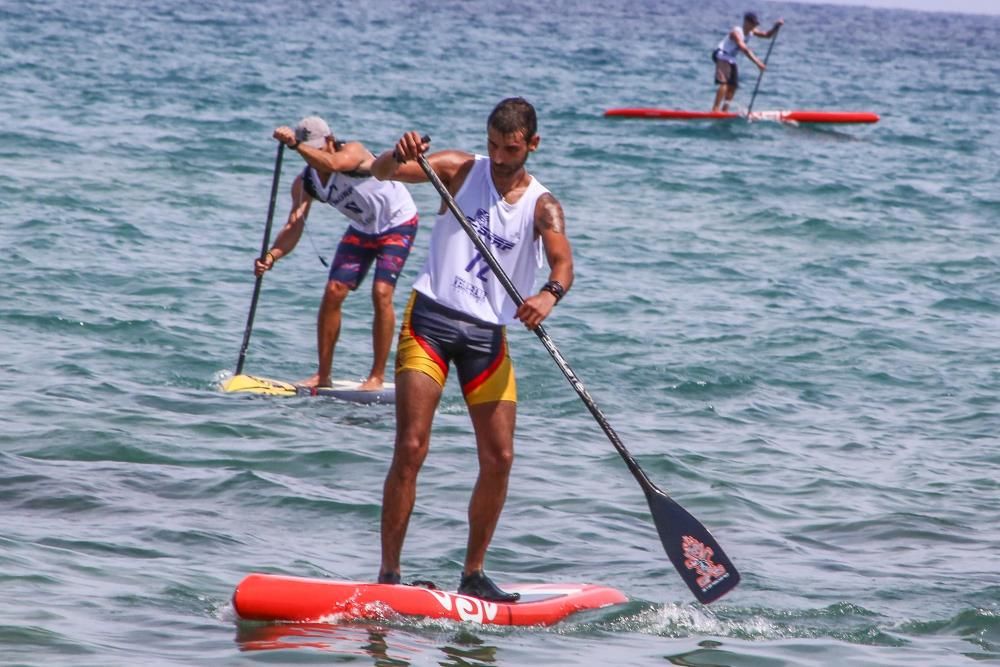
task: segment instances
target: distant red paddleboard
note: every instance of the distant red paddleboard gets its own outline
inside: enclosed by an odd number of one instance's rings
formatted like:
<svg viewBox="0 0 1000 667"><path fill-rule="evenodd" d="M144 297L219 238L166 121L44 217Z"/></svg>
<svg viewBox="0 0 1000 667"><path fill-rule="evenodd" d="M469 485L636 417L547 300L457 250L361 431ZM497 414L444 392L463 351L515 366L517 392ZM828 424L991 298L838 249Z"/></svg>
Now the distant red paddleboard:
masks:
<svg viewBox="0 0 1000 667"><path fill-rule="evenodd" d="M604 117L639 118L669 120L724 120L747 119L751 121L771 121L791 123L836 124L876 123L881 119L877 114L868 112L822 111L798 110L754 111L748 116L733 112L680 110L648 108L620 108L605 111Z"/></svg>
<svg viewBox="0 0 1000 667"><path fill-rule="evenodd" d="M551 625L576 612L599 609L628 602L628 598L618 590L602 586L586 584L501 584L503 590L521 593L521 599L514 603L494 603L458 594L416 586L341 581L252 573L245 577L237 586L233 595L233 605L240 618L251 620L309 622L331 617L346 619L383 619L397 615L422 617L498 625Z"/></svg>

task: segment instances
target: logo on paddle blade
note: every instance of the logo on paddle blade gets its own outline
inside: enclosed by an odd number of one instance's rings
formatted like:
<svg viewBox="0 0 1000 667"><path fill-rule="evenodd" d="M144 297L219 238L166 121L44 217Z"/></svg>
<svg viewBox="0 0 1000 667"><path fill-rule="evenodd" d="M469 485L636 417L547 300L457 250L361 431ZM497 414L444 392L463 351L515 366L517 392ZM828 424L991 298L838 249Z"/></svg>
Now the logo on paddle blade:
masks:
<svg viewBox="0 0 1000 667"><path fill-rule="evenodd" d="M685 567L696 572L698 576L696 582L703 592L708 590L719 582L729 576L725 566L713 562L714 550L695 538L690 536L682 536L682 547Z"/></svg>

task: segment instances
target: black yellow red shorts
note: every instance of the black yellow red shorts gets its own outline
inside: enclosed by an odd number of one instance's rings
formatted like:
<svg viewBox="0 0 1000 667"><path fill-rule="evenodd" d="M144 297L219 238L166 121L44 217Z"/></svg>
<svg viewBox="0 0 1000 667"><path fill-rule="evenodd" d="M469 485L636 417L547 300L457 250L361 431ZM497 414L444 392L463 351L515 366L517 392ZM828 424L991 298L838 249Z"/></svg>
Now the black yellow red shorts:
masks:
<svg viewBox="0 0 1000 667"><path fill-rule="evenodd" d="M512 361L509 356L505 327L486 323L439 304L414 290L406 307L400 332L396 357L396 372L419 371L431 377L443 388L446 382L450 364L454 363L467 405L472 405L500 401L516 402L516 384Z"/></svg>

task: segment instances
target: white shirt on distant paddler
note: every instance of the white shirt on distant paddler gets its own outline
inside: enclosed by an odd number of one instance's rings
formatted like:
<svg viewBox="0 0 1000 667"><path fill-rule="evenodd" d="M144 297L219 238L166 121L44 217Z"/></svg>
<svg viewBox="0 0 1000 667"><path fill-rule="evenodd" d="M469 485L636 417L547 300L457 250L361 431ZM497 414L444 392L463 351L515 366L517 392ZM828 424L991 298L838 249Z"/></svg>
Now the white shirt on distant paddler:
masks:
<svg viewBox="0 0 1000 667"><path fill-rule="evenodd" d="M536 273L543 263L542 243L535 237L534 214L538 198L549 191L533 177L526 190L514 205L507 203L497 191L491 176L489 157L478 155L455 199L457 204L479 236L487 245L522 296L528 295L533 288ZM455 219L449 208L436 219L432 232L428 258L413 288L442 305L464 313L484 322L505 325L515 321L516 306L464 230Z"/></svg>
<svg viewBox="0 0 1000 667"><path fill-rule="evenodd" d="M362 233L376 235L409 221L417 215L417 209L409 192L403 183L391 181L379 181L367 173L355 172L332 172L324 184L315 168L307 166L302 173L304 188L310 196L333 206L350 220L350 226Z"/></svg>
<svg viewBox="0 0 1000 667"><path fill-rule="evenodd" d="M718 45L717 50L718 54L717 57L732 64L736 64L736 58L740 51L738 43L732 37L732 32L737 32L745 43L747 38L743 31L743 27L735 26Z"/></svg>

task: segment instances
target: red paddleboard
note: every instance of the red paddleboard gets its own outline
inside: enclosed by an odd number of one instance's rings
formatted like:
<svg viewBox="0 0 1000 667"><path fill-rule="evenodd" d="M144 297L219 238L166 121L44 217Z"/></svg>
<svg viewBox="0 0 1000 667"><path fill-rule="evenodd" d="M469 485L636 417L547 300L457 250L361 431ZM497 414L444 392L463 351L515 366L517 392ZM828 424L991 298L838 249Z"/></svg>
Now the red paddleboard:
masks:
<svg viewBox="0 0 1000 667"><path fill-rule="evenodd" d="M756 111L749 114L749 121L771 121L791 123L822 123L835 124L858 123L875 123L881 119L877 114L868 112L791 110L779 110L775 111ZM640 118L670 120L724 120L747 119L747 115L732 112L679 110L648 108L620 108L605 111L604 117Z"/></svg>
<svg viewBox="0 0 1000 667"><path fill-rule="evenodd" d="M825 111L797 110L790 111L766 112L750 112L751 120L757 120L757 114L780 114L778 120L782 122L864 124L879 122L880 118L877 114L869 112ZM762 116L761 120L771 120Z"/></svg>
<svg viewBox="0 0 1000 667"><path fill-rule="evenodd" d="M727 120L740 118L739 114L730 112L679 110L648 108L622 108L606 110L603 116L610 117L639 118L645 118L671 120Z"/></svg>
<svg viewBox="0 0 1000 667"><path fill-rule="evenodd" d="M341 581L252 573L238 584L233 595L233 605L239 617L249 620L309 622L328 618L381 620L400 615L499 625L551 625L576 612L599 609L628 602L628 598L618 590L602 586L586 584L501 584L503 590L521 593L521 599L514 603L490 602L458 594L416 586Z"/></svg>

